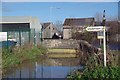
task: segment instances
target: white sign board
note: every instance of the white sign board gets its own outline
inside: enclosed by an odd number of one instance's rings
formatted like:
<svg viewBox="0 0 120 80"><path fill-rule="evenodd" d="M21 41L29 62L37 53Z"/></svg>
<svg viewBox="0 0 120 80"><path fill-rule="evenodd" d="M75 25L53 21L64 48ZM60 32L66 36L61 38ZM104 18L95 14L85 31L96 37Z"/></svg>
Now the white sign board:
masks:
<svg viewBox="0 0 120 80"><path fill-rule="evenodd" d="M7 32L0 32L0 41L7 41Z"/></svg>
<svg viewBox="0 0 120 80"><path fill-rule="evenodd" d="M90 26L92 27L87 27L86 30L89 31L96 32L105 30L104 29L104 27L102 26Z"/></svg>
<svg viewBox="0 0 120 80"><path fill-rule="evenodd" d="M103 39L104 38L103 31L99 31L101 32L97 32L97 38L99 39Z"/></svg>

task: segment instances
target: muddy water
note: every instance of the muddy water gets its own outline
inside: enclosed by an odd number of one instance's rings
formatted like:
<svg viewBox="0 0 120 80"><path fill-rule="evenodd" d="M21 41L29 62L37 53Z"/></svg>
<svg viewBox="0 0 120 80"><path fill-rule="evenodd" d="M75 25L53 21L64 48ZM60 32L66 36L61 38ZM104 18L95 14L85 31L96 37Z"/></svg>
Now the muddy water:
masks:
<svg viewBox="0 0 120 80"><path fill-rule="evenodd" d="M83 68L79 65L80 63L79 58L53 58L55 59L51 58L39 58L38 60L32 61L26 61L22 64L18 66L20 67L14 68L9 69L5 75L2 77L7 78L64 78L74 70L79 68Z"/></svg>

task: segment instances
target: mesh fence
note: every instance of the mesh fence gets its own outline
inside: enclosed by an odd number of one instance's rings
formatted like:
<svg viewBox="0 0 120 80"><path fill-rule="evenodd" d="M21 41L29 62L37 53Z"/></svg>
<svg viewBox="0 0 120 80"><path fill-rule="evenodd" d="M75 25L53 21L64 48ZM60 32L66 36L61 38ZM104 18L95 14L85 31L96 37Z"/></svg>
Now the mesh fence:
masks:
<svg viewBox="0 0 120 80"><path fill-rule="evenodd" d="M6 35L1 36L5 39L2 39L2 47L8 47L15 44L11 43L8 42L12 41L15 42L16 47L17 46L20 46L26 44L31 43L35 45L42 43L41 42L41 33L39 32L35 32L35 29L29 29L31 30L23 31L9 31L5 33Z"/></svg>

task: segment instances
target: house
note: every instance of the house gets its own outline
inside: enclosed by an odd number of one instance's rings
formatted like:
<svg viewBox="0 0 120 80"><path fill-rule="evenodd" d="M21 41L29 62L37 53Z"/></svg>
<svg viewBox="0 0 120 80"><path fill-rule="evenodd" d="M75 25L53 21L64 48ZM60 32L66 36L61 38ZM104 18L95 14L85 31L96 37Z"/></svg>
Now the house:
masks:
<svg viewBox="0 0 120 80"><path fill-rule="evenodd" d="M115 20L117 21L106 21L105 24L106 29L107 41L117 41L115 40L120 39L120 36L119 38L120 35L118 34L120 34L119 30L120 31L119 25L120 27L119 22L120 21ZM95 22L95 26L102 26L102 22ZM103 33L102 34L103 36Z"/></svg>
<svg viewBox="0 0 120 80"><path fill-rule="evenodd" d="M0 38L1 40L0 41L5 40L3 41L7 40L5 41L9 40L13 40L17 41L17 44L20 45L25 44L23 43L28 43L32 42L36 44L39 44L40 42L40 35L42 26L41 25L38 19L39 18L28 16L4 16L0 17L1 19L2 17L2 21L0 21L0 28L2 29L0 33L2 34L0 37L2 38Z"/></svg>
<svg viewBox="0 0 120 80"><path fill-rule="evenodd" d="M76 29L77 30L80 32L84 32L85 28L85 27L90 26L94 26L94 18L66 18L63 25L63 39L71 39L72 35L72 31L73 33Z"/></svg>
<svg viewBox="0 0 120 80"><path fill-rule="evenodd" d="M49 23L43 23L42 26L42 38L45 39L52 39L54 34L59 33L57 29L53 23L47 22Z"/></svg>

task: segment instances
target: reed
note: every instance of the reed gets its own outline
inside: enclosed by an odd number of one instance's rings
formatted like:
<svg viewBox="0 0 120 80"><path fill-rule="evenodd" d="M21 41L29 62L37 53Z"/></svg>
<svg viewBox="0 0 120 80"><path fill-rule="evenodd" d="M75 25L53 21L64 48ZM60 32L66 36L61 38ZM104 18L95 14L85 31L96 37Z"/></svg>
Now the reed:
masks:
<svg viewBox="0 0 120 80"><path fill-rule="evenodd" d="M20 47L19 45L19 47L17 46L12 49L13 50L9 49L5 49L7 48L2 49L2 68L5 69L9 67L14 66L20 64L25 60L35 59L37 57L45 53L46 53L47 49L42 45L38 45L36 46L29 44L27 44Z"/></svg>

